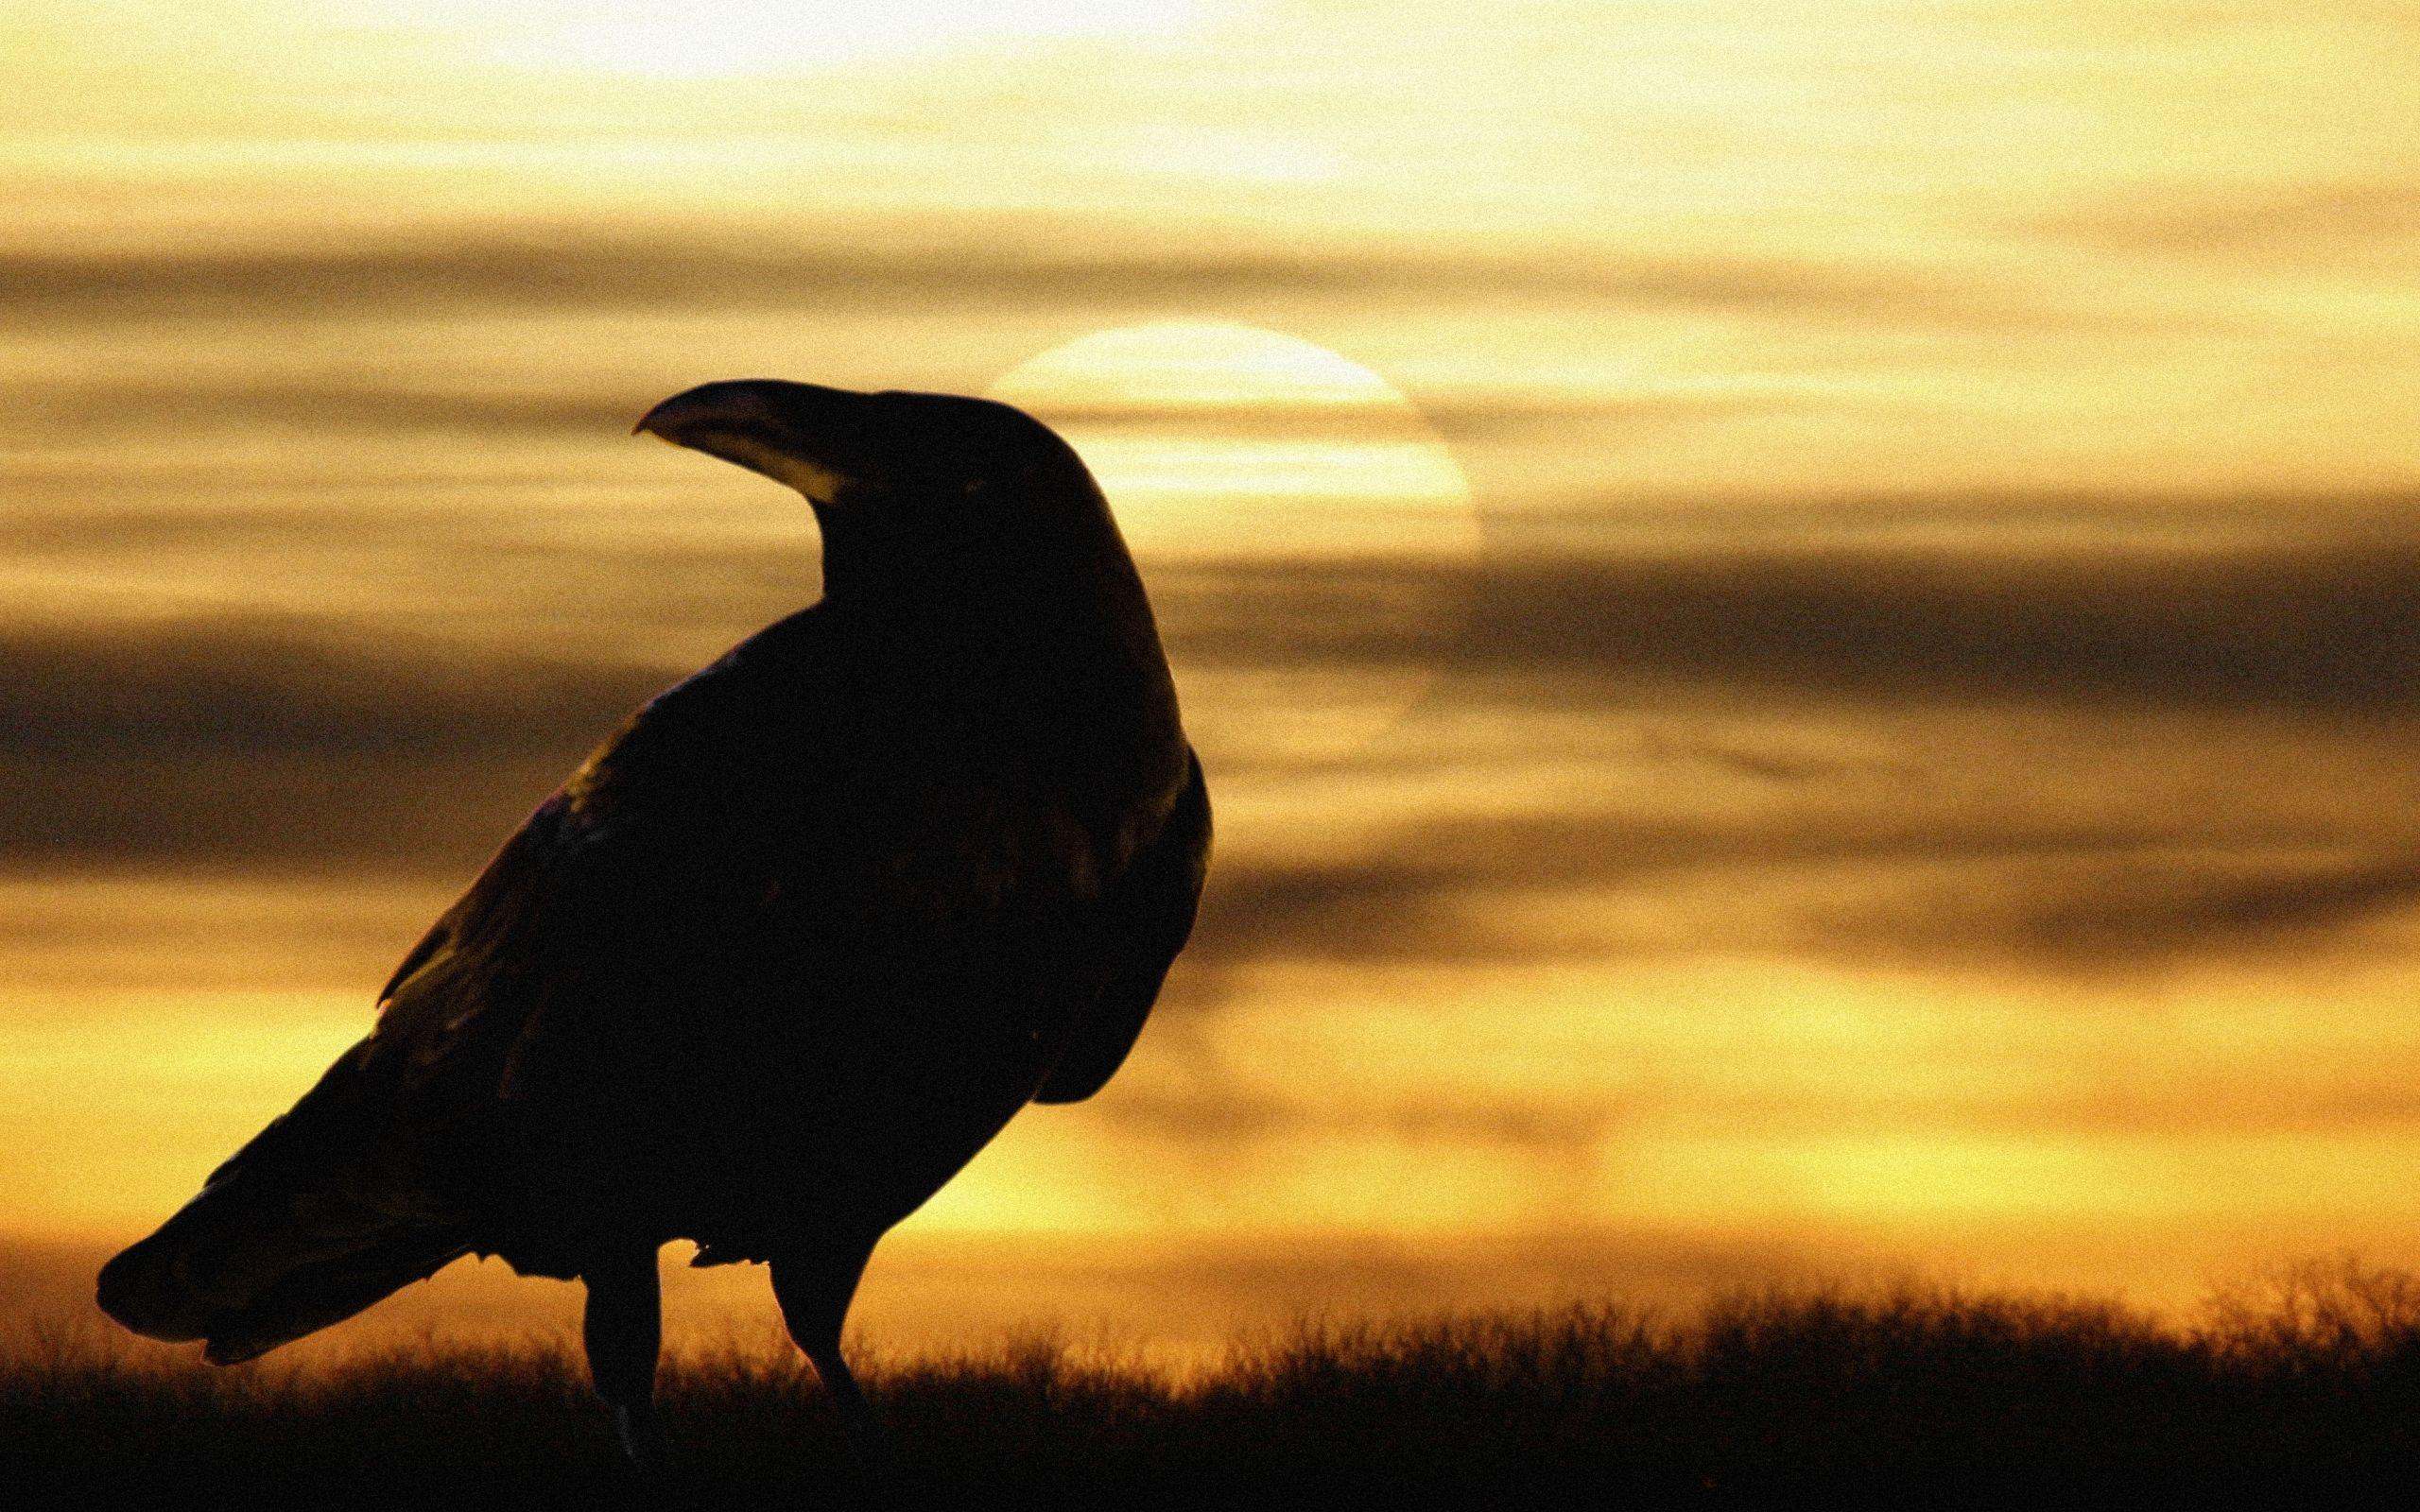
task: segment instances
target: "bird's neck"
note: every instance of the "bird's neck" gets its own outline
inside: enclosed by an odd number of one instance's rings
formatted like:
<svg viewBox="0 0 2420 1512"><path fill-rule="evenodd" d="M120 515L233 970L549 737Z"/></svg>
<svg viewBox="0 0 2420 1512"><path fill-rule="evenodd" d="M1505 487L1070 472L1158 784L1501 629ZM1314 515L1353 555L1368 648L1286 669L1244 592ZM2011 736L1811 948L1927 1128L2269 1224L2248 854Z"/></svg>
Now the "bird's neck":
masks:
<svg viewBox="0 0 2420 1512"><path fill-rule="evenodd" d="M1102 540L1002 541L994 550L978 541L949 551L904 550L898 541L862 536L844 525L824 531L823 595L834 615L851 621L877 644L959 667L1004 663L1028 665L1037 674L1048 662L1122 662L1165 673L1165 659L1140 577L1113 527Z"/></svg>

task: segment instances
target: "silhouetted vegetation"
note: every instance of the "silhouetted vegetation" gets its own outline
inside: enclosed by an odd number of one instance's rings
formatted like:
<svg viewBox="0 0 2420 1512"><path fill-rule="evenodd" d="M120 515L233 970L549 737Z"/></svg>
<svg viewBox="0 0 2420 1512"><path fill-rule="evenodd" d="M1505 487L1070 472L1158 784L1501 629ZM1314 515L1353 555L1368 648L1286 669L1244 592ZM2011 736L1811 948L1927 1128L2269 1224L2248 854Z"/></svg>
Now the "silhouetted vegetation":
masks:
<svg viewBox="0 0 2420 1512"><path fill-rule="evenodd" d="M1612 1306L1396 1323L1310 1322L1281 1337L1238 1345L1222 1366L1184 1379L1043 1339L959 1358L869 1362L868 1385L891 1433L884 1463L854 1462L809 1372L774 1349L676 1354L662 1394L680 1471L650 1486L621 1461L573 1350L431 1348L306 1373L144 1364L88 1336L36 1343L0 1366L0 1497L19 1505L696 1504L1234 1505L1296 1504L1350 1491L1356 1504L1685 1506L1785 1505L1847 1498L1846 1505L2353 1505L2398 1500L2420 1469L2420 1278L2339 1263L2302 1266L2179 1324L2106 1301L1926 1289L1789 1291L1735 1297L1684 1318Z"/></svg>

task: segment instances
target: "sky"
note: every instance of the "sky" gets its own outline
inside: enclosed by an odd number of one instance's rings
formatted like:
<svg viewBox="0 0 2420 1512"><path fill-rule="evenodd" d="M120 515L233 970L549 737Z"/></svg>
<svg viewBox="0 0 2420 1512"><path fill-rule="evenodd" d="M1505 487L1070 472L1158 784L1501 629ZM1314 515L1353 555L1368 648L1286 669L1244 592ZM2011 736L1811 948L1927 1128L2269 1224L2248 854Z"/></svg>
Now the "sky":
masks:
<svg viewBox="0 0 2420 1512"><path fill-rule="evenodd" d="M898 0L855 9L735 2L701 19L631 0L18 1L0 32L0 1268L65 1298L366 1028L377 984L497 844L631 705L817 593L812 520L774 485L627 434L657 398L737 376L998 395L1058 423L1101 476L1152 590L1220 821L1201 926L1132 1062L1090 1104L1030 1111L878 1255L858 1314L873 1337L924 1341L1048 1316L1129 1336L1202 1338L1305 1309L1521 1303L1893 1271L2180 1301L2244 1269L2339 1248L2420 1264L2420 535L2418 9L2397 3L1506 3ZM532 1315L490 1266L380 1313L445 1328L518 1327ZM758 1306L758 1277L677 1287L680 1319Z"/></svg>

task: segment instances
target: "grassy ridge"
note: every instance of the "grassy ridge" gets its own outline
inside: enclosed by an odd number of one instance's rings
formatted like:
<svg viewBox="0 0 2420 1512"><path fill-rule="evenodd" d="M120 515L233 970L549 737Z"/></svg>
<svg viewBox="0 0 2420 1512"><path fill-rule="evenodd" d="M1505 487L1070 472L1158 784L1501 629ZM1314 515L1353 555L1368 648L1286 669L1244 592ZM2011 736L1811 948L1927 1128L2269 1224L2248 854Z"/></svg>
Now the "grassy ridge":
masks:
<svg viewBox="0 0 2420 1512"><path fill-rule="evenodd" d="M1384 1325L1318 1324L1236 1349L1223 1367L1184 1382L1041 1342L962 1358L874 1363L869 1383L892 1434L886 1463L863 1466L847 1456L810 1378L779 1354L738 1350L672 1359L664 1379L665 1411L684 1468L668 1485L636 1486L616 1459L577 1359L553 1349L401 1352L308 1375L148 1365L71 1341L21 1350L0 1366L0 1500L18 1505L818 1505L838 1503L1092 1506L1300 1504L1349 1493L1377 1504L1712 1506L1803 1504L1824 1495L1864 1504L2354 1505L2405 1502L2420 1481L2420 1279L2342 1263L2302 1266L2256 1294L2222 1297L2189 1326L2102 1302L1927 1290L1780 1292L1730 1297L1689 1318L1663 1319L1612 1306Z"/></svg>

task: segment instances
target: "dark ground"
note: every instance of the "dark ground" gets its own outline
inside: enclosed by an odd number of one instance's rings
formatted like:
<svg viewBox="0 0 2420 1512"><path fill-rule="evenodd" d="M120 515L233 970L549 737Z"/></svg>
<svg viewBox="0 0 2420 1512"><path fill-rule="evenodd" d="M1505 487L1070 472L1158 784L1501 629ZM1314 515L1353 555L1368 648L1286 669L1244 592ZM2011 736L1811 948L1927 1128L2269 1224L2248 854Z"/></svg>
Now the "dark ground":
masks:
<svg viewBox="0 0 2420 1512"><path fill-rule="evenodd" d="M577 1361L555 1350L420 1350L303 1374L209 1369L72 1340L32 1345L0 1365L0 1503L16 1506L913 1505L1780 1506L2342 1506L2408 1503L2420 1485L2420 1278L2342 1264L2303 1267L2185 1326L2104 1302L1930 1291L1778 1293L1735 1297L1692 1317L1662 1319L1615 1307L1388 1325L1321 1324L1235 1352L1225 1366L1185 1384L1036 1342L958 1360L876 1361L868 1377L891 1439L882 1464L852 1461L810 1377L769 1351L682 1356L667 1366L664 1403L683 1470L660 1485L640 1484L619 1462Z"/></svg>

